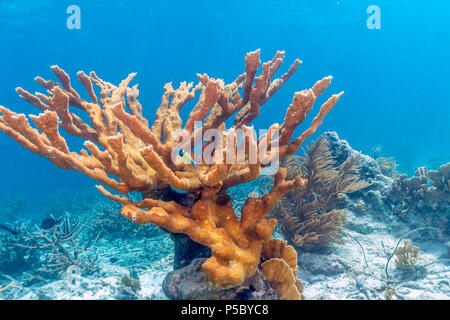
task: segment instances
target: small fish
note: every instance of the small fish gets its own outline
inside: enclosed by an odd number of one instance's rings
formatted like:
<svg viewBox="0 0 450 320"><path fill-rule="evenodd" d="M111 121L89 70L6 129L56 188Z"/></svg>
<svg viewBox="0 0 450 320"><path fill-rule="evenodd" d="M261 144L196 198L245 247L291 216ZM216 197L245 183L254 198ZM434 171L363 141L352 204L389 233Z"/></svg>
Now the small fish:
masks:
<svg viewBox="0 0 450 320"><path fill-rule="evenodd" d="M12 229L5 225L0 225L0 229L2 229L9 232L14 235L17 235L18 232L17 231Z"/></svg>
<svg viewBox="0 0 450 320"><path fill-rule="evenodd" d="M195 169L196 167L197 169L197 164L194 162L189 153L187 153L182 149L178 148L174 148L174 151L182 158L186 161L193 165Z"/></svg>
<svg viewBox="0 0 450 320"><path fill-rule="evenodd" d="M115 263L119 261L119 259L114 257L112 257L111 259L110 257L110 262L113 263Z"/></svg>
<svg viewBox="0 0 450 320"><path fill-rule="evenodd" d="M63 218L64 217L60 217L60 218L56 220L55 218L51 217L52 218L47 218L42 221L41 224L40 228L46 230L51 228L58 224Z"/></svg>

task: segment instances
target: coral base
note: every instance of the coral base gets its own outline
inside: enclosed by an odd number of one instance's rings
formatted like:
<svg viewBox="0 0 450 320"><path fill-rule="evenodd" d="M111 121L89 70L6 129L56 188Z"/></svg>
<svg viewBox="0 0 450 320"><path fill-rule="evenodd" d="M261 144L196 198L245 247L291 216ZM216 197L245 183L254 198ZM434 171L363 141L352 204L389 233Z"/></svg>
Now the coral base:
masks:
<svg viewBox="0 0 450 320"><path fill-rule="evenodd" d="M201 269L201 265L204 263L205 259L195 259L192 263L187 266L169 273L166 277L163 283L163 289L164 293L169 299L180 300L271 300L278 299L276 291L264 279L259 271L248 278L238 287L227 289L216 288L206 281L205 274Z"/></svg>

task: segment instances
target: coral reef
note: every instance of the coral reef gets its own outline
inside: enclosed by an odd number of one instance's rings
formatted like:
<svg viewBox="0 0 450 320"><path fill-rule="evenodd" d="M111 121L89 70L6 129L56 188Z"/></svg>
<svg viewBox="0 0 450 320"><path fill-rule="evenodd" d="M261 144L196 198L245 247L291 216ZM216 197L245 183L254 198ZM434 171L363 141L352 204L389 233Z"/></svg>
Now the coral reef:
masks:
<svg viewBox="0 0 450 320"><path fill-rule="evenodd" d="M28 226L22 223L15 226L16 236L9 233L3 235L0 239L0 271L9 274L19 274L25 271L34 269L40 267L40 255L38 251L26 246L28 234Z"/></svg>
<svg viewBox="0 0 450 320"><path fill-rule="evenodd" d="M433 170L428 171L428 175L429 179L430 180L432 185L442 192L447 191L445 192L450 192L450 163L447 163L441 166L440 165L439 171Z"/></svg>
<svg viewBox="0 0 450 320"><path fill-rule="evenodd" d="M396 256L396 260L395 263L397 268L402 269L408 269L417 264L419 252L419 247L415 246L412 246L411 241L412 240L406 239L404 241L404 246L402 247L398 247L396 251L395 252Z"/></svg>
<svg viewBox="0 0 450 320"><path fill-rule="evenodd" d="M385 176L388 176L392 178L396 176L398 174L396 168L397 170L398 165L394 157L389 157L381 156L382 152L382 147L381 145L377 145L371 149L370 155L372 159L376 161L378 164L380 169Z"/></svg>
<svg viewBox="0 0 450 320"><path fill-rule="evenodd" d="M73 223L67 214L60 222L51 228L46 230L42 229L35 225L33 229L23 224L17 228L18 232L16 236L7 238L1 241L2 247L1 254L2 264L1 271L9 273L19 273L30 270L37 269L39 274L49 277L55 276L59 277L71 267L77 268L80 273L94 270L97 258L96 252L92 248L96 240L91 238L88 242L81 244L82 242L79 238L82 228L78 221Z"/></svg>
<svg viewBox="0 0 450 320"><path fill-rule="evenodd" d="M276 175L273 189L262 197L248 199L242 209L240 221L235 215L226 188L257 179L260 175L261 169L275 159L295 153L303 142L316 131L342 94L334 95L325 102L307 130L292 141L294 130L311 110L315 101L331 83L331 77L325 77L308 90L296 92L282 124L272 126L266 134L256 140L249 125L261 112L260 108L278 91L302 63L297 59L286 73L276 80L272 79L284 60L284 52L277 52L273 60L262 64L262 74L255 76L261 64L258 50L247 54L245 72L230 84L202 75L197 75L200 81L196 86L182 82L177 90L169 83L164 86L165 91L151 128L142 113L142 107L138 100L139 89L128 86L136 74L131 74L117 86L102 80L92 71L89 76L79 71L78 77L92 101L85 101L71 85L70 77L56 65L51 68L61 83L36 77L36 81L47 89L48 95L38 93L34 95L21 88L16 88L21 97L44 112L38 116L30 115L39 131L30 126L26 117L1 106L0 129L26 148L64 169L76 170L123 194L133 191L145 192L167 190L168 186L191 193L193 201L189 206L152 197L136 203L125 197L115 196L102 187L98 187L105 196L124 205L122 215L139 224L153 223L175 233L186 233L191 239L210 248L212 256L201 265L208 281L220 287L239 286L257 271L263 241L268 240L276 223L275 219L265 220L265 215L272 209L283 194L295 188L305 189L306 181L300 177L286 182L286 170L280 169ZM195 147L201 139L201 134L211 128L218 129L220 135L202 147L212 156L212 161L185 163L174 161L178 147L196 158ZM85 148L79 153L71 152L64 138L59 132L59 125L71 135L86 139ZM194 99L199 91L200 96L183 127L179 112L186 103ZM235 157L226 157L229 153L234 154L239 150L237 133L243 129L245 158L240 164ZM87 124L68 107L84 111L92 124ZM252 159L251 153L264 146L268 152ZM236 114L233 127L227 130L224 122ZM93 84L100 88L100 100L96 95ZM227 158L226 164L219 160ZM276 130L281 134L275 138Z"/></svg>
<svg viewBox="0 0 450 320"><path fill-rule="evenodd" d="M397 170L396 169L398 165L397 164L395 159L391 157L379 157L375 159L378 164L381 171L383 175L393 178L395 178L398 174Z"/></svg>
<svg viewBox="0 0 450 320"><path fill-rule="evenodd" d="M416 171L416 175L410 178L403 174L392 177L386 176L377 161L365 155L360 155L361 165L359 172L361 179L367 182L370 186L350 194L345 198L345 207L357 215L374 215L381 221L386 222L393 230L402 228L401 222L412 228L427 227L437 227L442 230L443 234L448 236L448 220L450 216L450 194L445 188L448 164L441 165L442 172L420 168ZM336 165L340 165L350 157L359 153L351 148L347 141L340 139L335 132L326 132L321 137L327 141ZM430 171L433 177L434 183L429 176ZM353 224L353 220L347 223Z"/></svg>
<svg viewBox="0 0 450 320"><path fill-rule="evenodd" d="M205 258L200 258L192 261L189 265L169 273L164 280L162 287L165 295L170 299L183 300L272 300L277 298L277 292L267 283L259 270L245 280L243 283L236 287L224 289L209 285L205 277L205 273L201 271Z"/></svg>
<svg viewBox="0 0 450 320"><path fill-rule="evenodd" d="M342 205L345 195L367 187L369 183L359 179L360 156L356 154L349 156L338 168L335 164L326 139L320 138L312 144L304 157L292 156L280 164L288 170L288 177L294 177L299 174L307 180L306 191L292 190L283 197L278 206L271 210L271 214L280 220L282 226L280 230L284 237L297 247L304 249L313 249L319 247L325 247L335 242L339 242L341 230L345 222L345 211Z"/></svg>
<svg viewBox="0 0 450 320"><path fill-rule="evenodd" d="M439 171L433 170L428 171L424 166L417 169L414 176L409 178L404 174L399 175L394 179L394 183L390 192L386 196L386 200L393 208L394 213L399 214L403 219L408 214L427 214L430 212L445 212L450 210L450 191L449 187L450 183L450 162L441 166ZM442 220L440 224L447 225L447 221Z"/></svg>
<svg viewBox="0 0 450 320"><path fill-rule="evenodd" d="M264 242L261 255L262 262L261 267L261 272L263 276L271 285L276 290L278 295L281 300L298 300L302 299L303 285L301 280L297 279L298 268L297 261L297 254L293 247L288 245L287 242L279 239L271 239Z"/></svg>
<svg viewBox="0 0 450 320"><path fill-rule="evenodd" d="M163 285L163 289L167 297L171 299L225 299L234 300L273 299L278 298L282 300L298 300L302 299L303 285L301 281L296 278L298 272L297 257L296 251L283 240L273 238L266 241L262 244L260 267L253 275L249 277L240 285L236 287L224 290L216 287L211 287L207 283L204 273L200 272L200 266L206 259L196 259L190 264L171 272L164 281Z"/></svg>
<svg viewBox="0 0 450 320"><path fill-rule="evenodd" d="M48 205L54 213L69 211L71 217L78 219L84 228L78 239L95 239L97 224L104 226L107 232L99 230L100 236L95 245L95 250L98 255L95 271L78 274L71 268L59 277L48 277L38 271L41 252L37 250L8 252L3 244L26 237L25 227L32 231L32 225L9 225L19 233L15 236L7 231L0 235L0 292L0 299L165 299L276 299L293 290L291 273L295 273L305 288L295 288L306 299L448 299L450 295L448 280L450 276L449 259L449 240L436 228L421 227L429 223L419 218L425 215L419 212L411 213L404 219L393 212L384 195L392 191L393 179L383 174L378 162L352 149L345 140L339 139L335 133L327 132L320 137L326 139L338 167L351 155L359 155L362 166L358 173L372 184L368 187L347 195L337 203L339 209L346 208L347 223L343 226L340 236L344 242L316 250L301 250L300 258L290 258L284 241L276 240L277 245L267 247L273 240L263 243L258 270L238 287L224 289L209 285L201 266L211 255L211 249L191 241L187 235L167 233L152 225L137 225L130 221L124 221L120 213L120 205L100 195L93 198L92 190L88 189L68 200L66 208L61 201L70 194L63 192L50 199L59 203ZM226 191L232 198L233 208L237 216L248 197L260 197L264 192L263 182L270 182L268 178L234 186ZM397 248L404 246L403 239L411 239L414 245L420 247L420 258L412 268L398 269L395 264ZM285 273L275 274L284 267L272 267L267 269L280 280L269 282L263 273L262 263L282 257L289 267ZM187 194L164 192L152 196L165 201L173 200L191 208L196 199ZM138 281L142 289L135 291L122 283L123 277ZM197 259L198 249L204 250L203 258ZM432 211L435 216L444 216L446 212ZM294 175L287 166L287 179ZM282 238L276 229L273 237ZM175 236L176 252L171 241ZM107 223L112 223L112 229L107 229ZM81 204L78 209L73 201ZM166 275L172 268L172 263L175 270ZM420 229L414 229L416 224L420 225ZM6 264L8 255L12 260ZM144 198L152 197L149 192ZM133 201L139 201L139 197L135 197Z"/></svg>
<svg viewBox="0 0 450 320"><path fill-rule="evenodd" d="M129 238L153 237L161 232L158 227L151 225L144 226L135 224L131 221L124 221L123 217L120 212L121 205L104 197L95 187L88 187L81 190L61 190L49 195L41 214L35 213L34 218L38 216L47 217L59 213L69 213L71 217L78 219L81 226L83 225L85 237L113 239L123 236L125 233ZM133 193L128 196L135 201L141 201L141 193Z"/></svg>
<svg viewBox="0 0 450 320"><path fill-rule="evenodd" d="M327 141L334 160L338 167L351 156L359 154L361 163L359 174L362 179L370 183L368 187L346 195L341 205L346 208L347 223L343 226L341 236L345 242L319 250L302 252L299 268L302 281L305 285L304 296L308 299L448 299L450 292L447 282L450 272L446 244L448 240L444 222L449 216L448 209L425 212L410 210L404 219L395 212L389 197L394 193L395 179L384 175L377 161L351 148L347 141L342 139L334 132L326 132L320 136ZM395 252L405 237L412 240L415 245L420 247L420 259L412 270L398 270L395 265Z"/></svg>
<svg viewBox="0 0 450 320"><path fill-rule="evenodd" d="M93 212L93 214L87 214L84 212L79 212L77 215L83 225L91 238L99 237L105 239L113 239L126 235L130 238L141 238L146 237L151 238L156 236L161 233L160 229L154 225L137 225L131 221L124 221L120 211L120 205L103 197L103 198L96 200L88 212Z"/></svg>
<svg viewBox="0 0 450 320"><path fill-rule="evenodd" d="M226 194L220 193L213 189L203 191L200 199L194 205L190 211L173 202L165 204L165 208L157 207L153 207L155 200L151 199L146 199L137 204L130 202L127 198L114 196L102 189L103 193L112 199L122 202L125 206L122 212L126 217L140 224L155 223L175 233L185 233L194 241L207 246L211 248L212 257L206 260L202 266L207 275L207 280L222 287L240 285L248 277L256 272L259 261L262 241L269 239L276 223L276 219L264 220L264 216L276 203L284 193L294 188L301 188L304 184L304 180L300 178L290 181L285 180L286 173L285 169L280 169L275 178L274 186L270 192L259 198L255 199L249 198L243 208L241 220L237 219L232 208L231 199ZM149 212L139 208L152 208ZM172 216L175 219L167 219Z"/></svg>
<svg viewBox="0 0 450 320"><path fill-rule="evenodd" d="M0 287L0 300L11 300L17 297L18 292L20 292L22 288L20 286L19 287L15 281L11 281L11 282L3 287Z"/></svg>
<svg viewBox="0 0 450 320"><path fill-rule="evenodd" d="M18 243L17 245L24 248L42 251L41 258L42 267L40 269L41 272L51 274L61 274L65 272L71 267L76 267L81 273L94 270L97 258L97 254L91 248L97 239L91 239L86 243L81 244L78 238L82 230L82 228L78 221L72 222L67 214L61 222L52 227L51 229L45 230L35 226L35 231L27 231L27 235L25 238L25 243Z"/></svg>

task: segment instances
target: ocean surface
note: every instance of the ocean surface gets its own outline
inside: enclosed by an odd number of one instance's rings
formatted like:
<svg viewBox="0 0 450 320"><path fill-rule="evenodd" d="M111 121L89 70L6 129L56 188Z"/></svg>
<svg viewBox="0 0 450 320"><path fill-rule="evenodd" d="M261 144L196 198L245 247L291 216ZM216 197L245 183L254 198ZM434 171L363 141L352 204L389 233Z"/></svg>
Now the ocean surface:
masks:
<svg viewBox="0 0 450 320"><path fill-rule="evenodd" d="M139 72L136 81L141 91L140 100L144 108L144 115L151 120L159 103L166 82L196 81L196 73L204 73L229 82L244 71L244 57L247 52L261 48L261 61L269 61L278 50L286 50L285 68L298 57L304 62L296 74L263 109L262 114L255 122L256 128L266 128L273 122L282 122L285 108L290 104L294 92L308 88L324 76L331 75L335 78L327 94L345 91L343 98L325 120L313 139L325 130L336 130L356 148L368 154L376 146L381 146L383 155L395 157L402 172L413 174L415 168L422 165L434 168L450 158L450 108L448 96L450 67L450 34L448 30L450 3L442 0L421 1L417 0L366 0L242 1L102 1L0 0L0 104L17 112L38 113L35 108L19 98L14 89L20 86L31 92L42 89L33 80L35 76L52 77L50 66L56 63L76 79L76 72L95 70L99 76L115 84L132 72ZM37 206L49 193L65 188L82 188L94 183L80 173L58 169L45 159L28 152L4 134L1 134L0 198L20 194L29 198ZM81 29L68 29L66 8L74 3L81 8ZM381 29L369 29L367 8L374 3L381 9ZM75 151L81 148L81 142L68 138Z"/></svg>

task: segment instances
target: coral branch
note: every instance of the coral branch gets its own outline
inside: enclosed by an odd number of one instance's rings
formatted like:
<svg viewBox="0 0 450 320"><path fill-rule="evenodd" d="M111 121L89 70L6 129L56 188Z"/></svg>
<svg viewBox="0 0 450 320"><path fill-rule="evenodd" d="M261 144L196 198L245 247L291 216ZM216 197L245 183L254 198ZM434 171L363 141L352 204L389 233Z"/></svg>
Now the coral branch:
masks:
<svg viewBox="0 0 450 320"><path fill-rule="evenodd" d="M285 193L296 188L301 195L305 192L308 181L299 177L286 180L286 169L280 169L276 175L273 190L259 198L249 198L242 209L241 219L233 210L230 199L226 192L229 187L257 179L261 174L261 169L281 157L294 153L307 138L316 131L342 94L334 95L322 105L319 113L302 135L292 140L294 131L312 109L314 102L330 84L331 76L317 82L311 89L297 92L281 125L272 125L266 134L257 139L250 124L261 113L261 108L285 83L297 70L302 61L296 60L280 78L273 80L284 61L285 53L279 50L271 61L262 63L262 73L257 75L261 63L259 50L247 54L245 61L245 72L228 85L221 79L210 78L207 74L198 75L198 84L183 82L175 89L170 82L166 84L153 124L149 125L142 112L137 85L129 87L137 73L131 73L117 86L103 80L93 71L88 75L81 71L76 74L91 100L87 102L72 86L70 76L58 66L51 67L59 82L38 78L34 79L47 90L47 95L40 93L32 94L21 88L16 88L20 96L43 112L37 116L30 115L37 129L33 128L25 115L16 113L0 106L0 129L26 148L48 159L61 168L79 171L122 194L135 191L158 195L158 191L172 188L189 192L193 203L186 205L160 199L146 199L136 204L123 196L113 195L103 187L97 187L106 197L123 205L122 215L139 224L153 223L175 233L186 233L192 240L211 248L212 255L202 266L210 282L221 287L238 286L258 269L263 242L270 239L276 220L264 218ZM85 148L78 153L71 152L59 128L71 135L85 139ZM180 110L198 95L197 101L183 125ZM298 283L294 278L287 279L291 296L299 296ZM274 263L280 271L285 269L284 262L269 262L265 268L267 274L276 275L266 267ZM209 141L202 135L209 129L215 129L215 135ZM200 160L190 158L198 155L198 149L202 152ZM227 131L227 120L235 121ZM73 112L73 108L85 115L79 116ZM282 280L271 276L274 283ZM98 97L94 86L101 90ZM267 147L267 154L259 153ZM293 269L288 260L287 269ZM199 142L204 144L197 149Z"/></svg>

